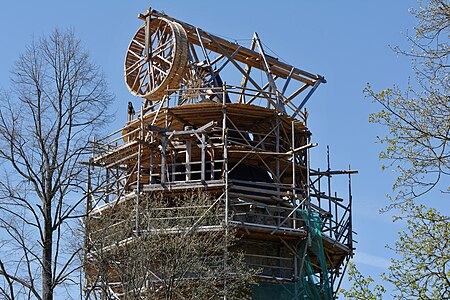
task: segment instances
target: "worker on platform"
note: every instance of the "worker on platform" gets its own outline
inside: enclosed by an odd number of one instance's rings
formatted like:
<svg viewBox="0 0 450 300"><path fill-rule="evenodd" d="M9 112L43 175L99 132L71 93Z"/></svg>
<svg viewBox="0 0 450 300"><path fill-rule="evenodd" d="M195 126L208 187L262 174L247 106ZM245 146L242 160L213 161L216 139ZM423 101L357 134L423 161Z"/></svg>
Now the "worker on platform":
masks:
<svg viewBox="0 0 450 300"><path fill-rule="evenodd" d="M133 106L131 101L129 101L128 104L128 122L134 119L135 111L134 107Z"/></svg>

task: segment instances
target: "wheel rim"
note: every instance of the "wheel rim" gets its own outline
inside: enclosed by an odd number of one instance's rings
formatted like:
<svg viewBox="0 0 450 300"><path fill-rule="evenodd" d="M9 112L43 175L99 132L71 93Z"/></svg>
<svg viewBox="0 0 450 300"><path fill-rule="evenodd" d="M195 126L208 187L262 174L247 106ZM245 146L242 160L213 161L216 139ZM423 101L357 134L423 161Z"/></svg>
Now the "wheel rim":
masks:
<svg viewBox="0 0 450 300"><path fill-rule="evenodd" d="M148 41L146 38L146 31L147 23L140 27L131 41L128 48L125 61L125 81L130 91L133 95L153 101L160 100L167 93L167 89L174 89L178 88L187 62L188 54L187 33L181 25L163 18L154 18L149 21Z"/></svg>

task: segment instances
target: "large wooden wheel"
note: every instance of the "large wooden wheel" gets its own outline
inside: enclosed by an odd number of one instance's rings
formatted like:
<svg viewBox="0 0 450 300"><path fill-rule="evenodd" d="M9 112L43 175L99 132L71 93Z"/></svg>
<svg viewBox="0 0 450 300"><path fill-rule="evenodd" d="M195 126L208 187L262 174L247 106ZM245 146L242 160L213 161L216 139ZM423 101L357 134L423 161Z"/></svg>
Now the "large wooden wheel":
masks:
<svg viewBox="0 0 450 300"><path fill-rule="evenodd" d="M125 81L131 93L136 96L144 98L150 101L162 99L168 89L174 89L179 87L188 58L188 40L187 33L181 25L163 18L152 18L148 17L146 23L140 27L130 43L127 52L125 62Z"/></svg>

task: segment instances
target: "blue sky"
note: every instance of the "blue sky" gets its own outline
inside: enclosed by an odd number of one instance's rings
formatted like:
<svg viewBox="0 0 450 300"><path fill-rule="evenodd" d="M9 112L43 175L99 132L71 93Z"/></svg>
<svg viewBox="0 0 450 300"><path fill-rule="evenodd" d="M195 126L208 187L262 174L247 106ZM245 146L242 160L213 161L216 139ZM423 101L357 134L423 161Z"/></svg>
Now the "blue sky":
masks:
<svg viewBox="0 0 450 300"><path fill-rule="evenodd" d="M379 215L378 210L387 204L385 195L390 192L395 173L389 170L382 171L378 155L383 147L376 143L376 136L382 136L386 130L367 122L368 115L379 108L363 97L362 91L368 81L377 90L397 84L404 87L411 73L409 59L396 56L389 47L398 45L408 49L405 35L408 31L412 34L415 21L407 9L417 6L417 2L384 0L374 1L302 1L294 0L276 1L205 1L121 1L117 0L101 1L33 1L4 1L0 10L0 88L8 88L10 72L16 59L33 38L49 33L55 27L73 29L93 58L104 70L112 92L116 95L116 119L112 126L118 129L126 119L126 103L133 98L126 88L123 78L123 63L128 43L141 23L136 17L137 13L144 12L149 6L208 31L237 40L248 39L257 31L261 39L272 51L291 64L307 71L324 75L328 82L320 87L306 106L310 113L309 126L313 134L313 141L320 144L313 151L312 166L326 168L326 146L330 144L332 167L339 169L346 168L349 164L361 173L353 177L354 215L354 228L358 233L355 260L363 273L375 276L386 270L390 253L385 249L385 245L394 241L401 224L392 224L389 214Z"/></svg>

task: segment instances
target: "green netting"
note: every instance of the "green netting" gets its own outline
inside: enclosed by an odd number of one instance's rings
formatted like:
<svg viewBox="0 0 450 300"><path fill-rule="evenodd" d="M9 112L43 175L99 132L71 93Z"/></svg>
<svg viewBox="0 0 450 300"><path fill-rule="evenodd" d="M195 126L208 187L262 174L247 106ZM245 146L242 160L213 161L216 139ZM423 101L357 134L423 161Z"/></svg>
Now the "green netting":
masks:
<svg viewBox="0 0 450 300"><path fill-rule="evenodd" d="M310 233L309 238L302 241L297 254L300 258L304 256L302 272L299 280L294 283L282 283L278 284L270 283L259 283L252 288L252 295L254 300L269 300L273 299L288 300L306 299L323 300L332 300L332 289L326 263L325 255L322 240L322 220L318 213L313 213L310 215L307 211L301 210L297 210L299 217L305 221ZM313 266L311 262L312 256L317 259L319 269L314 270ZM299 266L303 263L299 260Z"/></svg>

